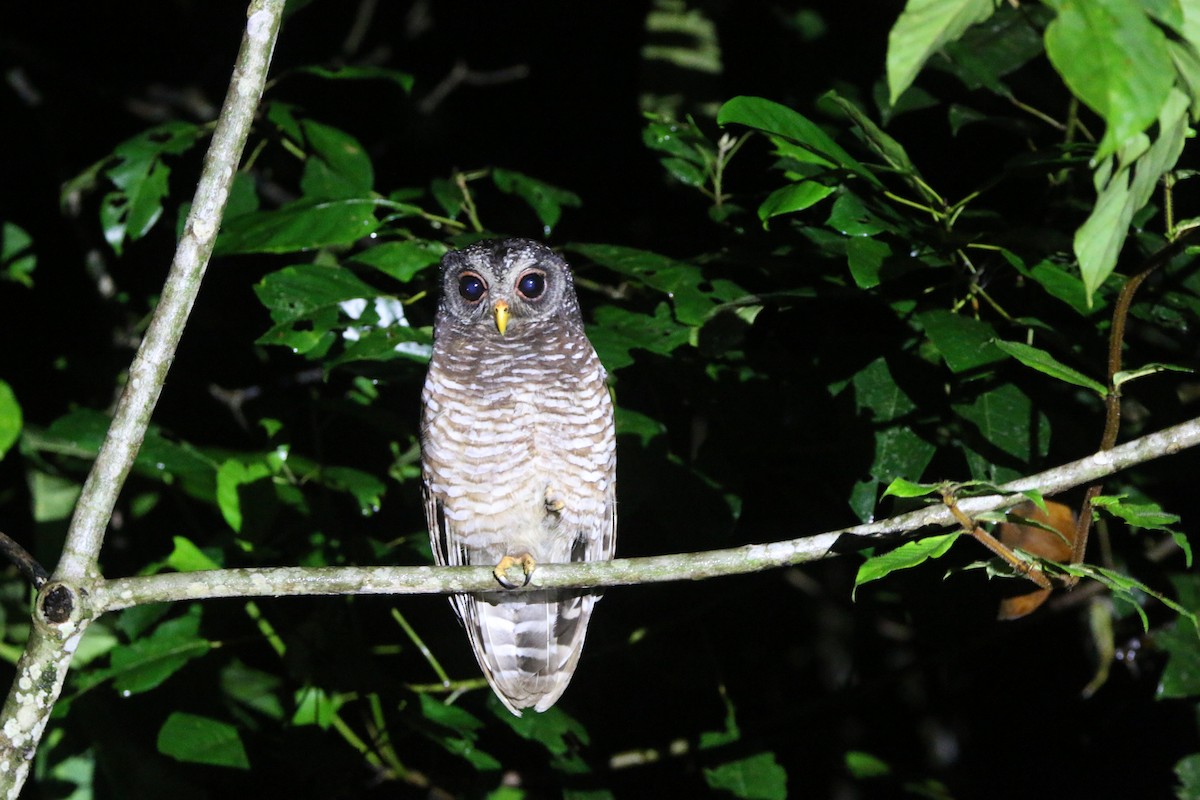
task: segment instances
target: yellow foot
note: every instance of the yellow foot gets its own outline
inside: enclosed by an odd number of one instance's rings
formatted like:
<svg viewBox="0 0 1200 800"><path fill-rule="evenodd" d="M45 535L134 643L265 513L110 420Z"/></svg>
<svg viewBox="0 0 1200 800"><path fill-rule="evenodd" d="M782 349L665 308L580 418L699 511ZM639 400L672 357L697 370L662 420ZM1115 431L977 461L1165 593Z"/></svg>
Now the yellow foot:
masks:
<svg viewBox="0 0 1200 800"><path fill-rule="evenodd" d="M504 556L493 570L493 574L497 580L504 588L511 589L518 588L516 584L507 579L507 573L516 565L520 565L524 575L522 586L527 586L536 567L536 560L528 553L523 553L515 556L511 555Z"/></svg>
<svg viewBox="0 0 1200 800"><path fill-rule="evenodd" d="M560 513L565 507L565 502L554 495L552 488L548 486L546 490L545 499L545 506L548 511L554 513Z"/></svg>

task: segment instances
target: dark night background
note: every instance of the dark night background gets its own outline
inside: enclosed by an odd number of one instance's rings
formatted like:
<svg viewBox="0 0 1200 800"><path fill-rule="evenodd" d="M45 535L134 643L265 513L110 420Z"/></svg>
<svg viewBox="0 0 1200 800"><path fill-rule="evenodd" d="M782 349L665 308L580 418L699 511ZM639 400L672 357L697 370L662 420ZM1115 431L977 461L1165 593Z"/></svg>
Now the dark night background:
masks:
<svg viewBox="0 0 1200 800"><path fill-rule="evenodd" d="M1094 670L1083 604L1062 606L1012 624L993 620L999 588L973 572L938 581L942 565L898 574L849 598L858 559L852 555L800 569L698 583L610 590L597 612L578 676L561 704L592 734L587 752L597 772L585 779L632 798L668 785L699 793L701 761L666 756L656 765L607 770L607 757L636 748L662 748L724 726L723 687L745 736L730 753L776 752L795 797L890 797L904 782L938 778L955 797L1169 797L1174 763L1198 747L1194 707L1153 698L1162 656L1143 644L1136 621L1125 621L1116 639L1125 656L1095 698L1079 696ZM815 97L833 85L868 98L882 70L888 32L903 3L813 3L826 29L807 39L790 23L805 6L794 2L699 3L718 28L724 72L706 76L642 59L648 3L381 2L350 59L412 73L412 94L383 81L334 82L286 72L290 66L336 63L357 5L317 0L295 12L281 32L268 93L354 135L370 153L381 192L491 165L518 170L579 194L583 208L566 210L551 242L614 242L684 258L726 247L730 231L709 222L701 197L672 185L642 138L641 93L674 91L701 102L758 94L812 114ZM59 187L123 140L166 118L200 121L196 108L219 108L239 40L245 5L227 0L105 3L49 1L0 9L0 217L30 232L39 258L32 291L0 283L4 339L0 371L20 398L27 424L44 427L74 407L108 408L133 350L112 331L135 331L171 260L172 225L162 225L118 260L106 247L96 218L99 191L84 196L80 210L60 210ZM622 400L667 422L671 449L687 454L699 419L709 425L704 469L741 495L745 508L737 523L685 470L659 472L658 453L622 449L622 556L646 555L787 538L856 522L843 500L862 465L845 455L864 440L850 410L804 374L814 360L861 365L890 322L850 300L765 316L757 352L780 381L749 386L736 405L727 405L729 388L655 380L666 358L645 358L619 376ZM287 261L265 257L214 260L154 420L177 439L233 449L257 444L210 395L210 387L267 386L254 415L313 422L309 445L339 463L385 465L388 455L350 420L318 421L323 408L299 376L308 366L280 350L247 346L270 325L252 284ZM398 796L395 785L359 790L355 754L310 730L285 761L276 750L250 753L257 769L241 783L198 771L191 777L208 792L253 790L313 797ZM442 598L360 598L337 607L317 598L260 603L300 627L360 625L353 637L378 645L401 635L393 626L369 629L400 605L457 676L476 669ZM922 126L936 121L916 112L890 127L933 183L960 194L1012 140L988 129L923 146ZM179 503L155 512L160 542L117 532L103 557L106 574L127 574L167 552L172 525L195 533L217 523ZM20 461L0 461L1 526L53 564L54 536L30 518ZM131 739L151 742L162 711L142 697L120 704L90 695L79 707L81 730L101 730L105 715L124 715ZM345 538L418 528L419 503L413 483L390 487L382 515L345 521ZM555 796L553 777L538 775L540 752L510 744L507 729L493 725L480 747L506 753L505 769L523 770L531 796ZM541 228L527 207L495 192L480 199L482 216L492 230L537 237ZM483 74L523 64L528 76L495 85L461 85L430 111L421 104L458 61ZM891 764L898 779L876 787L850 780L841 763L846 750L868 751ZM761 198L769 155L756 145L730 178L733 192ZM421 376L410 372L382 389L391 413L412 426ZM371 686L374 672L346 663L307 665L336 684ZM223 626L220 612L239 618L239 604L222 601L205 617L215 636L248 635L243 619ZM171 201L186 198L199 168L193 152L171 172ZM1187 498L1197 460L1191 455L1164 468L1178 496ZM467 767L437 752L410 765L444 775ZM101 298L89 258L112 276L118 295ZM186 698L200 677L184 675L158 692ZM1020 74L1013 79L1034 97L1064 92ZM1056 433L1094 424L1067 412L1054 419ZM1022 215L1019 185L995 205ZM383 666L420 672L423 662L408 654ZM980 556L963 543L950 558L962 565ZM952 92L950 78L933 73L929 84ZM939 385L912 388L937 404ZM1046 465L1080 456L1066 445ZM347 545L360 564L371 555Z"/></svg>

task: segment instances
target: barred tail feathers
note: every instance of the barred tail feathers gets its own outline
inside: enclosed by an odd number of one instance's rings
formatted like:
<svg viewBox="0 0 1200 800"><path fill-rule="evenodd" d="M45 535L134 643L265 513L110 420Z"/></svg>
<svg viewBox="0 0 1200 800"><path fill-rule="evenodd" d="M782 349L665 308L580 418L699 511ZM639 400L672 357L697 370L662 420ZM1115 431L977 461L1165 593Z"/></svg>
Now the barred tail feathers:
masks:
<svg viewBox="0 0 1200 800"><path fill-rule="evenodd" d="M459 597L457 604L477 659L486 678L508 710L519 717L522 709L531 707L542 713L557 701L571 680L581 653L592 608L599 594L583 590L548 590L520 593L519 599L500 592Z"/></svg>

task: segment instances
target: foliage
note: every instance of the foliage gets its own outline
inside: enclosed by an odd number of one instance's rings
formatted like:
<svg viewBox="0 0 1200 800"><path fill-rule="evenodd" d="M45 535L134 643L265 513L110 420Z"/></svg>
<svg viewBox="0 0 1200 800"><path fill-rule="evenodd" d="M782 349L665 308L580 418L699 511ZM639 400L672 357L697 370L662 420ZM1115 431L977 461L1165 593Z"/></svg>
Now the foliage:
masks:
<svg viewBox="0 0 1200 800"><path fill-rule="evenodd" d="M1187 244L1194 211L1174 188L1191 177L1187 136L1200 104L1200 40L1195 3L1056 0L1039 5L967 0L909 0L871 64L886 64L886 77L860 76L830 33L817 79L799 94L780 75L762 74L706 116L704 79L723 69L712 38L760 20L659 1L644 26L695 37L706 58L642 56L654 78L679 82L680 101L648 110L619 169L615 142L554 129L569 159L450 154L420 173L437 137L490 118L433 104L436 69L403 52L387 65L282 62L266 95L222 229L210 278L110 531L101 566L107 576L234 567L431 563L419 498L417 396L430 351L437 264L446 250L501 233L546 238L574 264L591 337L609 371L619 410L622 556L697 550L813 532L979 491L1096 450L1111 400L1121 399L1125 439L1195 415L1196 385L1186 371L1200 318L1200 271ZM885 542L807 572L607 593L576 681L557 708L515 719L488 695L444 601L323 598L132 607L94 623L82 641L36 775L44 796L149 796L269 788L335 796L447 793L452 796L609 798L663 779L689 792L753 798L832 794L834 785L938 796L978 795L971 767L987 762L981 753L946 757L919 743L934 728L966 749L995 723L996 685L1026 697L1052 679L1033 665L943 690L940 670L977 664L946 652L981 628L1007 652L1059 648L1053 699L1074 713L1095 653L1153 652L1149 667L1110 678L1113 703L1147 685L1178 708L1200 695L1195 615L1200 605L1187 524L1196 514L1194 453L1113 478L1091 502L1104 540L1082 564L1042 565L1049 575L1094 581L1111 601L1085 646L1069 603L1041 610L1018 635L991 626L1006 567L964 570L984 554L955 531ZM0 381L0 452L7 479L0 501L34 555L52 565L81 482L103 439L112 387L159 289L148 278L168 251L211 125L175 118L88 144L60 198L97 262L104 321L90 332L111 345L86 381L50 380L58 398L8 366ZM3 224L0 289L18 303L56 281L32 220ZM1199 785L1194 724L1169 744L1153 743L1154 787ZM29 629L22 578L5 572L1 656L14 663ZM94 344L51 330L37 357L75 369L96 359ZM1026 771L1053 785L1120 791L1112 772L1039 774L1036 763ZM779 37L823 37L810 9L782 5ZM348 97L432 121L419 135ZM345 20L334 4L314 3L290 20ZM1123 363L1109 362L1109 336L1124 310ZM590 194L578 186L589 160L602 163ZM611 209L639 210L641 222L609 223ZM1146 267L1145 283L1128 304L1120 292ZM924 693L941 693L945 706L910 708ZM548 110L525 128L557 127ZM500 143L502 125L475 134ZM903 745L889 731L911 724Z"/></svg>

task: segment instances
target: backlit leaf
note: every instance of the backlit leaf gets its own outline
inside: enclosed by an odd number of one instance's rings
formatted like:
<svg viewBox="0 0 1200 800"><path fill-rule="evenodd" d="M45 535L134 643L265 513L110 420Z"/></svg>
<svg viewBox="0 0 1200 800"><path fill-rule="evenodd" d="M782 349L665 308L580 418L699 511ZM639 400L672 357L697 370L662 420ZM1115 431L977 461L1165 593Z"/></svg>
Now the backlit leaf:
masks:
<svg viewBox="0 0 1200 800"><path fill-rule="evenodd" d="M996 10L993 0L909 0L888 36L887 72L890 102L894 105L901 94L912 82L929 57L945 44L956 39L969 27L988 18Z"/></svg>

